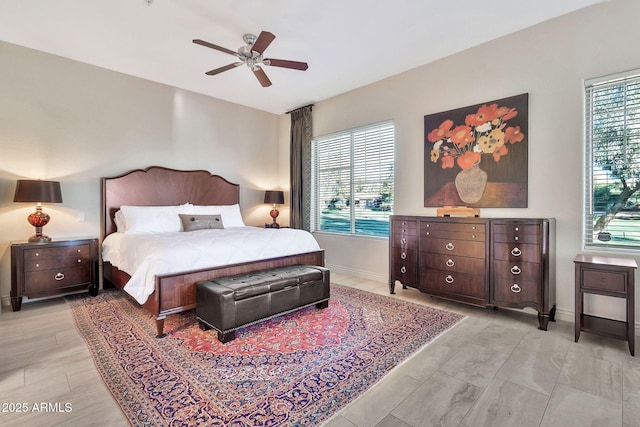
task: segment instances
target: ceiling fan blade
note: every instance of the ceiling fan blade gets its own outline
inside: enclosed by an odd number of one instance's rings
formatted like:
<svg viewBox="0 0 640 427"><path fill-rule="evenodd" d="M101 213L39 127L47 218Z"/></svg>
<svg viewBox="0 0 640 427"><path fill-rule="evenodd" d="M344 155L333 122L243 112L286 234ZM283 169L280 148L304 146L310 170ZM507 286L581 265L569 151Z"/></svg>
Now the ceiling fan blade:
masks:
<svg viewBox="0 0 640 427"><path fill-rule="evenodd" d="M215 75L220 73L234 68L243 64L242 62L239 62L231 64L212 70L205 73L207 75Z"/></svg>
<svg viewBox="0 0 640 427"><path fill-rule="evenodd" d="M308 69L308 64L304 62L275 59L271 59L269 58L264 60L268 65L273 66L294 69L303 71Z"/></svg>
<svg viewBox="0 0 640 427"><path fill-rule="evenodd" d="M275 35L269 32L262 31L252 46L251 50L260 53L258 54L263 54L264 50L270 45L275 38Z"/></svg>
<svg viewBox="0 0 640 427"><path fill-rule="evenodd" d="M237 53L233 51L217 45L198 39L193 39L193 43L197 44L217 50L232 55L237 56Z"/></svg>
<svg viewBox="0 0 640 427"><path fill-rule="evenodd" d="M264 87L268 87L272 84L263 69L257 66L253 66L252 70L254 74L259 81L262 86Z"/></svg>

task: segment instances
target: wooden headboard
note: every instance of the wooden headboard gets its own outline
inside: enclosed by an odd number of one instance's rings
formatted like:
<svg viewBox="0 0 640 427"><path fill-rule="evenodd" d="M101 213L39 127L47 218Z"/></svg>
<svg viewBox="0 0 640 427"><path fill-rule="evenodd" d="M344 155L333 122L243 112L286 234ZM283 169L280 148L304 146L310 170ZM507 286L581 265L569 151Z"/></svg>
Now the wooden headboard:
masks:
<svg viewBox="0 0 640 427"><path fill-rule="evenodd" d="M152 166L145 169L133 170L119 176L102 178L102 228L103 238L117 230L114 221L114 214L123 205L141 206L168 206L189 203L196 205L231 205L239 203L239 185L232 183L221 177L204 170L176 170L158 166Z"/></svg>

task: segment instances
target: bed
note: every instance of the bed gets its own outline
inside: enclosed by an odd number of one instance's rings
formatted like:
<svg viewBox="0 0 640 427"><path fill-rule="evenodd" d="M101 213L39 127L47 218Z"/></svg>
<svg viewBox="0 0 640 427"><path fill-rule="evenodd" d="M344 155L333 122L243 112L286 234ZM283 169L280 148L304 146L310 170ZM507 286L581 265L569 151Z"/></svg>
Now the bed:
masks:
<svg viewBox="0 0 640 427"><path fill-rule="evenodd" d="M118 231L115 216L122 206L178 206L188 204L203 206L230 206L239 204L239 185L234 184L219 176L203 170L178 170L157 166L152 166L146 169L137 169L118 176L102 178L102 242L104 243L108 236ZM158 338L164 336L164 319L169 315L196 308L195 286L197 282L215 278L287 265L304 264L324 266L324 250L318 249L281 256L270 256L264 253L258 258L249 261L177 271L163 272L153 277L152 291L140 305L155 317ZM128 274L105 260L103 264L104 288L116 287L126 292L125 287L135 273ZM259 228L245 230L250 233L257 232ZM279 230L270 230L275 234Z"/></svg>

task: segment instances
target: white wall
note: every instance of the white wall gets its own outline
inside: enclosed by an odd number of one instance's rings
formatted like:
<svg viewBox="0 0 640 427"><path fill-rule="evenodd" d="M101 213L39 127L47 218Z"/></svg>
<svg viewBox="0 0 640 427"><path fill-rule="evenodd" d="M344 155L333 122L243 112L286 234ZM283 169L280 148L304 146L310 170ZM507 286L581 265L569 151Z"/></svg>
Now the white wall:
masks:
<svg viewBox="0 0 640 427"><path fill-rule="evenodd" d="M481 209L483 217L555 217L557 221L557 294L558 317L572 321L574 305L574 255L583 251L581 225L583 207L582 196L583 174L583 81L587 79L640 67L640 57L637 48L640 44L640 3L636 0L613 0L545 23L331 99L315 103L313 114L315 136L393 118L396 125L395 214L435 215L435 208L423 208L423 119L425 115L529 92L529 200L527 209ZM317 238L326 250L327 264L334 268L386 281L388 276L388 244L387 240L357 239L317 234ZM623 319L626 314L622 300L589 298L586 304L593 314ZM619 255L635 257L631 252ZM640 319L640 309L635 316Z"/></svg>
<svg viewBox="0 0 640 427"><path fill-rule="evenodd" d="M100 236L100 177L119 175L127 170L157 165L179 169L206 169L241 185L241 204L246 222L255 225L264 224L270 208L263 204L264 189L279 187L279 116L260 111L6 43L0 42L0 227L0 296L7 305L10 288L10 241L25 239L35 232L25 218L35 209L32 205L12 203L16 179L48 179L61 181L64 204L45 206L52 219L43 231L55 239L67 236ZM86 221L77 221L83 213Z"/></svg>

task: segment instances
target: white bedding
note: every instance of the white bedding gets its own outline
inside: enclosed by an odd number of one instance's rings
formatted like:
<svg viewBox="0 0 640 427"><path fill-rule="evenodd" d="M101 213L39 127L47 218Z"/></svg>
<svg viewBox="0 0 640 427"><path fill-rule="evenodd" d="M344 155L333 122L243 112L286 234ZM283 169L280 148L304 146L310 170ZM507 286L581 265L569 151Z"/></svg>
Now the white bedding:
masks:
<svg viewBox="0 0 640 427"><path fill-rule="evenodd" d="M104 239L102 249L102 258L132 277L123 289L136 299L141 305L155 289L155 275L183 272L198 269L259 260L320 250L319 245L310 233L302 230L284 228L280 229L266 229L255 227L238 227L236 228L202 230L187 232L178 232L151 234L136 234L112 233Z"/></svg>

